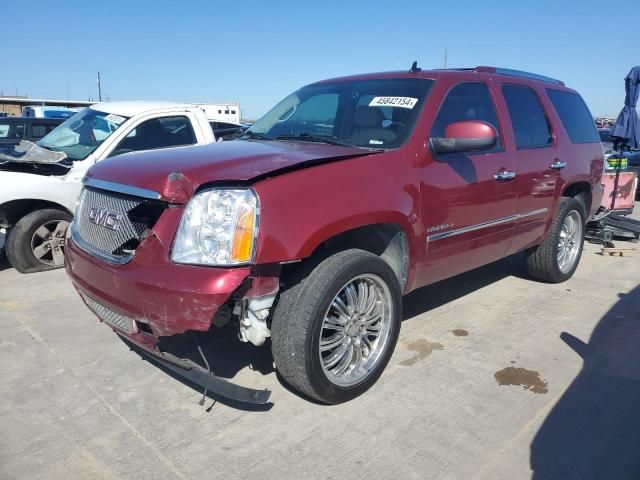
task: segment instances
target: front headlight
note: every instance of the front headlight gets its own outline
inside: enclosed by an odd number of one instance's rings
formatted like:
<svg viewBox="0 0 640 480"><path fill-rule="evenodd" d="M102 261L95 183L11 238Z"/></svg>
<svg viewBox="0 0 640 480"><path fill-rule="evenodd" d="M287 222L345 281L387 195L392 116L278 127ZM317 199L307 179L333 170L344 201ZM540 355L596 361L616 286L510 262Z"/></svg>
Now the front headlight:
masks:
<svg viewBox="0 0 640 480"><path fill-rule="evenodd" d="M173 246L171 258L175 263L217 265L224 266L250 263L254 258L258 221L259 208L257 196L250 188L213 188L199 193L190 200L183 214Z"/></svg>

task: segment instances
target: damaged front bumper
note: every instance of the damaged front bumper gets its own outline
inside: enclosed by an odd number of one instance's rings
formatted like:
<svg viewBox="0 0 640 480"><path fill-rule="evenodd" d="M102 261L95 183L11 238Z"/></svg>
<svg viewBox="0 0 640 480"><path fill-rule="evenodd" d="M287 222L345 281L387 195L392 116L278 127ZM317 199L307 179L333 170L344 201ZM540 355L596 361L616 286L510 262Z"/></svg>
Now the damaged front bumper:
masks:
<svg viewBox="0 0 640 480"><path fill-rule="evenodd" d="M180 358L168 352L162 352L157 349L152 349L147 345L137 343L128 337L118 333L129 346L179 376L219 396L239 402L260 405L268 404L271 393L269 390L258 390L237 385L214 375L189 359Z"/></svg>
<svg viewBox="0 0 640 480"><path fill-rule="evenodd" d="M102 321L106 323L121 337L140 348L143 353L150 356L166 368L200 386L221 396L240 402L263 404L268 402L270 392L242 387L215 376L190 360L179 358L158 348L159 337L175 335L189 331L206 331L210 329L215 315L241 287L246 285L251 272L249 268L224 269L173 264L161 261L142 266L134 260L127 265L108 265L87 254L68 237L66 245L65 266L74 286L87 306Z"/></svg>

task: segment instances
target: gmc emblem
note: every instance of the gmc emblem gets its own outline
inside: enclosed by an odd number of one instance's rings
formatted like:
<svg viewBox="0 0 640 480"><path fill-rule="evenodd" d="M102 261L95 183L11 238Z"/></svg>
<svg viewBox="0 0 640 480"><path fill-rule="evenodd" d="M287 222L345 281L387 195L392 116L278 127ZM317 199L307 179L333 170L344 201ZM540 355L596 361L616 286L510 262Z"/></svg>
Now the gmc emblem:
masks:
<svg viewBox="0 0 640 480"><path fill-rule="evenodd" d="M101 207L92 207L89 213L89 220L93 223L112 230L117 230L120 222L122 218L121 214L111 211Z"/></svg>

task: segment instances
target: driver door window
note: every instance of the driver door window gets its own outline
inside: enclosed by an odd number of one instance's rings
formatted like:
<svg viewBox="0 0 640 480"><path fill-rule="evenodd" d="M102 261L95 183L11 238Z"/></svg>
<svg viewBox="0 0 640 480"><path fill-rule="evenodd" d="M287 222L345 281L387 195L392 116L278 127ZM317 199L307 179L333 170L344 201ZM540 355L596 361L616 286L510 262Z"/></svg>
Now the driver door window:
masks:
<svg viewBox="0 0 640 480"><path fill-rule="evenodd" d="M452 123L461 121L474 120L478 120L486 122L490 124L500 133L500 129L494 104L487 86L483 83L468 82L459 84L452 88L448 93L438 113L432 128L430 137L443 137L447 126ZM500 150L502 143L500 134L499 138L493 150Z"/></svg>
<svg viewBox="0 0 640 480"><path fill-rule="evenodd" d="M150 119L140 124L125 137L118 145L113 152L112 156L133 151L137 151L188 145L192 145L196 143L196 137L188 117L184 116L172 116Z"/></svg>

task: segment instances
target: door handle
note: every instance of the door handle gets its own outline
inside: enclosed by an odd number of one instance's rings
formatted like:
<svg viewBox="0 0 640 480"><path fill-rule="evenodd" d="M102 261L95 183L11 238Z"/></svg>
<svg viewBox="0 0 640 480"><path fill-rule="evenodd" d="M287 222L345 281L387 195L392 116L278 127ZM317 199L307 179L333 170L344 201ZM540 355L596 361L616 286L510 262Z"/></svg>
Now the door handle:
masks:
<svg viewBox="0 0 640 480"><path fill-rule="evenodd" d="M494 179L499 182L504 182L512 180L516 177L516 173L513 171L505 170L503 169L494 174Z"/></svg>
<svg viewBox="0 0 640 480"><path fill-rule="evenodd" d="M560 170L566 167L567 165L567 163L558 159L556 159L550 164L550 168L556 170Z"/></svg>

